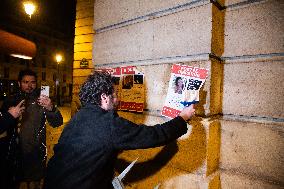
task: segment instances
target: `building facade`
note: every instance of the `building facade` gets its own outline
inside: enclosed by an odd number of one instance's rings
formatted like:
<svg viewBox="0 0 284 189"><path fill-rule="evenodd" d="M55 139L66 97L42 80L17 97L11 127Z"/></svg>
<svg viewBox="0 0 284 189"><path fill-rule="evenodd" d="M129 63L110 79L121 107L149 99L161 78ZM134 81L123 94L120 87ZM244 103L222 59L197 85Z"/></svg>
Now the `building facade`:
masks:
<svg viewBox="0 0 284 189"><path fill-rule="evenodd" d="M200 102L197 106L197 115L190 123L190 133L178 140L177 145L167 147L168 153L164 152L162 148L128 151L122 153L119 158L130 163L139 156L139 162L136 169L126 179L126 188L153 188L158 185L162 188L173 188L177 189L196 188L283 188L284 184L283 160L284 154L284 140L283 136L284 114L284 100L283 96L284 70L284 28L283 1L262 0L258 1L202 1L180 0L148 1L144 0L132 1L125 0L118 3L114 0L78 0L76 17L73 72L74 87L73 91L72 112L76 112L79 106L78 95L79 87L94 68L117 67L130 65L135 66L145 74L146 86L146 98L144 114L120 112L121 115L137 123L155 124L166 120L160 114L166 96L170 74L171 65L177 63L193 66L209 68L210 74L200 94ZM80 68L80 61L83 57L93 62L88 67ZM161 157L158 161L153 161L157 157Z"/></svg>
<svg viewBox="0 0 284 189"><path fill-rule="evenodd" d="M38 86L45 85L50 87L50 97L55 98L56 95L60 96L60 102L71 103L72 85L72 73L73 51L73 46L72 41L69 42L64 40L64 35L51 29L46 27L44 28L39 26L36 30L32 30L12 24L3 24L2 22L1 28L6 30L19 36L34 42L37 49L35 57L31 60L16 58L2 52L0 52L0 95L2 101L6 96L15 92L18 88L17 79L19 71L28 68L36 72L38 77ZM57 62L55 58L56 54L61 54L63 58L61 62ZM45 31L44 34L41 30Z"/></svg>

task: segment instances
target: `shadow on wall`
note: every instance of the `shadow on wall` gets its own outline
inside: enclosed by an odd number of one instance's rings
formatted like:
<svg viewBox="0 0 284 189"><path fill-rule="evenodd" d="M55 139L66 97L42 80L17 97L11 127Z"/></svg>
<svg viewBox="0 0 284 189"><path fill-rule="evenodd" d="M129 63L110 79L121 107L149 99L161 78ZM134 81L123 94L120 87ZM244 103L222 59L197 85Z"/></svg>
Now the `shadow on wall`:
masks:
<svg viewBox="0 0 284 189"><path fill-rule="evenodd" d="M171 143L165 146L160 150L160 148L144 149L139 151L138 154L141 154L138 161L142 159L143 162L136 163L124 180L125 185L130 185L136 182L141 181L147 178L151 177L155 177L155 179L151 181L158 183L158 181L153 181L157 179L166 181L171 178L171 177L186 173L192 173L202 166L206 158L206 135L205 130L198 118L193 119L193 120L191 133L184 135L183 138L186 138ZM116 171L120 173L132 162L126 160L124 159L118 159L116 166ZM162 168L169 165L170 169L174 169L174 171L170 171L163 175L159 175ZM131 155L131 151L124 151L125 155L127 156Z"/></svg>

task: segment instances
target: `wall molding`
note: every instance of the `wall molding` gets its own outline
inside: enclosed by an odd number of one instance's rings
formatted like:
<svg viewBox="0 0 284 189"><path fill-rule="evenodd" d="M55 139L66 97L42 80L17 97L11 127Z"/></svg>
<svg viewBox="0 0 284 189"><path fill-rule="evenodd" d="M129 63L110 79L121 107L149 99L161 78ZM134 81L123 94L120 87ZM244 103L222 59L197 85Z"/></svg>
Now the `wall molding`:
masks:
<svg viewBox="0 0 284 189"><path fill-rule="evenodd" d="M194 1L193 1L179 5L165 9L154 12L144 15L140 16L130 19L114 24L110 25L100 28L94 29L96 34L116 29L130 25L150 20L164 16L172 14L189 9L204 5L208 4L211 2L208 0L196 0Z"/></svg>
<svg viewBox="0 0 284 189"><path fill-rule="evenodd" d="M271 124L279 123L284 125L284 118L279 118L267 117L253 116L243 115L227 114L223 114L222 119L227 120L237 121L246 122L262 123Z"/></svg>
<svg viewBox="0 0 284 189"><path fill-rule="evenodd" d="M259 62L276 61L283 61L284 59L284 53L268 53L270 54L265 54L247 55L238 56L226 57L221 57L221 58L226 64L233 63L242 63Z"/></svg>
<svg viewBox="0 0 284 189"><path fill-rule="evenodd" d="M202 61L206 61L210 60L209 53L203 53L199 54L189 55L182 56L164 57L157 58L153 59L145 59L128 61L116 62L112 62L100 64L96 64L96 60L94 60L95 64L95 67L101 68L102 67L107 67L124 66L128 66L132 65L139 66L149 65L166 64L170 64L180 62L185 62Z"/></svg>
<svg viewBox="0 0 284 189"><path fill-rule="evenodd" d="M229 11L239 9L244 8L252 4L256 4L263 3L269 0L247 0L245 1L244 1L233 4L226 6L224 6L224 10L225 9Z"/></svg>

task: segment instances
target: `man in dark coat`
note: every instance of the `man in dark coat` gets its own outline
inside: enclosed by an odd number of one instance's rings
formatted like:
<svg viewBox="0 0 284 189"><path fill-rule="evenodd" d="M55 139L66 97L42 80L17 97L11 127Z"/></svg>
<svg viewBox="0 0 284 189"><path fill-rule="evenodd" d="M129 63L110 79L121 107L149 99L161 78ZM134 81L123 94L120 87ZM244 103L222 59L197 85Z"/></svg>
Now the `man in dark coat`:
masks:
<svg viewBox="0 0 284 189"><path fill-rule="evenodd" d="M150 127L143 125L138 125L118 116L114 109L117 103L117 99L115 94L111 76L107 73L95 71L82 86L79 95L82 106L80 110L71 120L62 133L58 143L54 149L54 155L50 160L48 164L46 177L44 187L46 189L89 189L93 188L104 189L112 188L112 181L114 174L114 165L119 151L133 149L154 147L164 145L176 139L187 132L187 120L194 114L194 110L193 106L187 107L181 112L179 116L165 123Z"/></svg>
<svg viewBox="0 0 284 189"><path fill-rule="evenodd" d="M58 110L52 103L50 98L40 94L40 90L37 88L36 73L30 70L24 70L19 73L18 80L20 91L16 94L6 99L3 103L1 110L3 112L7 112L11 107L15 107L18 103L24 100L23 106L25 107L24 111L19 118L15 118L14 123L7 128L7 134L9 139L9 143L7 157L7 163L10 167L9 169L15 182L21 182L20 185L28 185L28 188L33 188L35 189L40 188L40 183L45 174L46 160L46 132L45 123L47 119L51 126L56 127L63 124L63 119L61 114Z"/></svg>
<svg viewBox="0 0 284 189"><path fill-rule="evenodd" d="M11 181L7 173L9 171L9 167L7 165L6 157L8 149L9 144L9 140L7 132L7 130L11 127L16 124L16 119L21 116L25 108L23 105L24 101L23 99L21 102L14 107L10 107L8 111L0 111L0 161L0 168L1 172L0 177L0 188L3 189L10 189L13 187L10 185Z"/></svg>

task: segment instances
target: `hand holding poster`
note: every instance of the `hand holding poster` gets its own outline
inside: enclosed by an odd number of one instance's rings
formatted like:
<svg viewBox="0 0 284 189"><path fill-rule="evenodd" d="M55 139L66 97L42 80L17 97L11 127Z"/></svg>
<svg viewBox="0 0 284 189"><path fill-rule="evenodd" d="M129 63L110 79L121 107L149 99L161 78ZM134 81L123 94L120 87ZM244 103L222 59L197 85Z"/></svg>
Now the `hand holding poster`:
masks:
<svg viewBox="0 0 284 189"><path fill-rule="evenodd" d="M172 66L171 75L168 91L165 104L162 111L162 115L167 117L172 118L176 117L181 111L184 107L199 102L199 91L203 84L204 84L205 80L208 75L208 69L201 68L184 65L175 64Z"/></svg>

